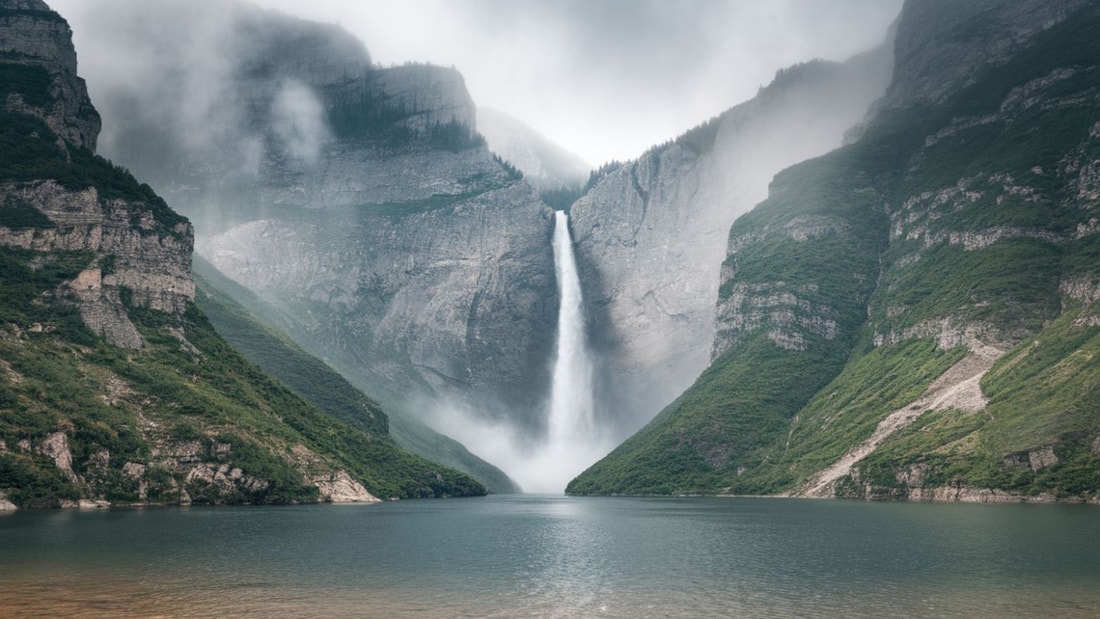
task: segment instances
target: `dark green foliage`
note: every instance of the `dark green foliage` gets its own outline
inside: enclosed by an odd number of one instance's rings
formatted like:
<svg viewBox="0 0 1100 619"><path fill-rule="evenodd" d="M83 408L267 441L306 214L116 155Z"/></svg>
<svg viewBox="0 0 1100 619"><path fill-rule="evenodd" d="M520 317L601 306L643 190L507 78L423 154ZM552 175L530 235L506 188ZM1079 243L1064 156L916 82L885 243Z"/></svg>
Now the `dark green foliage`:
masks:
<svg viewBox="0 0 1100 619"><path fill-rule="evenodd" d="M222 281L222 277L207 263L198 259L195 268L202 276L196 278L198 286L197 302L221 334L243 355L288 386L304 399L349 427L342 438L333 436L333 431L313 427L304 421L291 424L308 435L323 433L338 443L339 453L347 454L359 467L353 471L371 481L367 485L372 492L385 497L428 497L485 493L476 482L457 472L435 464L402 450L388 437L387 417L376 404L321 361L309 355L285 338L260 323L242 307L210 284L207 280Z"/></svg>
<svg viewBox="0 0 1100 619"><path fill-rule="evenodd" d="M612 160L591 171L588 179L583 189L582 194L586 193L598 184L603 178L620 169L625 165L621 162Z"/></svg>
<svg viewBox="0 0 1100 619"><path fill-rule="evenodd" d="M119 199L142 202L151 210L160 229L174 235L173 227L188 220L170 209L167 205L148 185L138 183L128 171L92 153L88 149L71 145L64 151L57 145L57 136L39 119L26 115L0 112L0 181L21 181L54 180L68 189L79 190L95 186L101 200Z"/></svg>
<svg viewBox="0 0 1100 619"><path fill-rule="evenodd" d="M57 333L73 341L86 341L92 335L84 327L75 304L66 303L63 295L58 289L62 284L73 279L93 261L93 253L85 251L67 251L44 253L7 248L0 255L0 324L12 323L26 329L36 324L48 331Z"/></svg>
<svg viewBox="0 0 1100 619"><path fill-rule="evenodd" d="M355 141L372 142L387 146L395 147L421 140L431 148L458 152L485 146L485 139L469 127L454 120L445 123L435 122L420 135L408 127L406 121L421 112L386 95L374 81L374 76L369 72L361 79L333 85L325 95L328 103L328 125L338 138Z"/></svg>
<svg viewBox="0 0 1100 619"><path fill-rule="evenodd" d="M486 146L485 138L464 124L453 120L446 123L435 123L428 128L427 141L432 148L439 150L445 150L455 153ZM509 170L515 179L523 177L514 167Z"/></svg>
<svg viewBox="0 0 1100 619"><path fill-rule="evenodd" d="M1099 91L1100 8L1093 4L1037 37L1027 50L990 69L942 104L882 110L857 143L779 173L773 181L769 199L733 224L730 241L738 248L727 260L720 295L788 295L801 303L782 307L796 324L822 318L836 320L840 337L833 342L809 341L806 352L753 350L760 331L735 330L717 335L730 349L682 397L621 447L572 482L570 493L782 492L796 490L812 475L870 436L881 419L919 397L930 383L963 355L963 349L937 350L931 340L909 340L894 346L873 347L877 336L901 335L914 326L930 331L973 326L1002 346L1022 341L988 373L981 385L991 404L979 414L954 410L926 412L914 424L890 437L836 488L841 496L904 499L914 478L926 488L953 486L1065 497L1096 497L1100 492L1100 356L1096 310L1063 297L1059 289L1071 277L1094 287L1100 280L1100 257L1095 234L1082 234L1097 207L1078 195L1077 174L1099 153L1091 129L1096 122L1095 95ZM813 398L751 402L743 397L769 393L759 373L780 374L813 385Z"/></svg>
<svg viewBox="0 0 1100 619"><path fill-rule="evenodd" d="M328 125L337 137L350 140L373 141L397 144L406 141L411 135L411 131L400 123L411 116L413 112L402 105L392 102L382 93L380 88L372 83L369 74L366 79L341 85L327 94L328 104Z"/></svg>
<svg viewBox="0 0 1100 619"><path fill-rule="evenodd" d="M20 230L30 228L50 228L55 226L47 216L30 204L11 195L5 197L0 207L0 227L5 227L14 230Z"/></svg>
<svg viewBox="0 0 1100 619"><path fill-rule="evenodd" d="M44 456L8 453L0 455L0 489L6 490L7 498L15 504L28 508L57 507L61 500L74 500L80 498L80 492Z"/></svg>
<svg viewBox="0 0 1100 619"><path fill-rule="evenodd" d="M49 91L53 78L44 67L37 65L14 64L0 63L0 101L5 101L10 94L20 94L26 104L37 107L44 107L49 104L51 97Z"/></svg>
<svg viewBox="0 0 1100 619"><path fill-rule="evenodd" d="M568 213L572 204L584 194L583 187L577 186L565 186L557 188L544 190L540 191L540 199L554 210L561 210Z"/></svg>
<svg viewBox="0 0 1100 619"><path fill-rule="evenodd" d="M493 158L505 171L511 180L519 180L523 178L522 172L517 168L499 156L500 155L493 154Z"/></svg>

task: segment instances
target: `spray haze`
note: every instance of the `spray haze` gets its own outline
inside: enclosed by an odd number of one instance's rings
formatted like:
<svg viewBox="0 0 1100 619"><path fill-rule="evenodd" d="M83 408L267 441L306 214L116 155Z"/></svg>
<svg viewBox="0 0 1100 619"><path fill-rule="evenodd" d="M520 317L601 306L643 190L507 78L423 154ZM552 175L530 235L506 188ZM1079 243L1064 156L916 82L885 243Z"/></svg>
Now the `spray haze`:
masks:
<svg viewBox="0 0 1100 619"><path fill-rule="evenodd" d="M376 303L380 316L409 273L431 273L424 266L463 265L493 241L476 230L457 238L480 239L481 246L462 255L401 257L377 268L367 260L388 237L338 209L325 210L331 230L364 243L352 251L307 247L307 233L269 221L262 200L278 193L277 207L331 207L315 202L313 169L337 169L356 205L434 199L455 180L491 176L489 154L481 151L481 164L456 163L463 154L440 155L422 178L416 163L352 165L344 144L334 162L326 148L339 141L328 121L336 84L378 74L409 80L424 67L381 68L377 65L426 60L459 69L449 84L479 104L502 109L590 162L639 157L609 175L571 209L572 231L564 213L555 214L553 248L560 304L555 357L543 409L506 414L458 400L432 404L427 421L510 473L529 491L561 491L567 480L643 424L694 380L709 361L719 277L731 221L766 196L769 179L782 168L835 147L889 80L889 64L850 65L849 76L815 90L811 69L786 75L766 89L779 68L818 57L841 60L881 42L901 0L853 0L826 4L812 0L539 2L446 1L366 2L256 0L261 7L232 1L57 0L51 3L72 23L83 76L105 121L100 150L159 187L174 186L191 206L210 204L208 212L184 211L197 224L199 248L210 247L209 230L220 234L224 251L237 251L248 269L265 260L224 242L238 237L255 246L261 228L293 238L265 267L294 255L304 264L279 264L300 280L333 280L335 288L310 287L304 296L350 306ZM432 358L434 345L477 346L481 334L465 331L483 298L470 307L443 297L416 297L420 318L388 315L356 336L377 337L382 328L405 332L398 346L418 368L431 367L439 381L458 385L472 366L501 352L487 348L449 365ZM279 173L284 186L253 191L254 210L227 221L224 213L240 196L222 192ZM163 171L174 166L216 178L203 197ZM512 281L457 270L449 284L507 287ZM434 339L421 333L445 322L460 326ZM712 122L669 146L668 139L722 113ZM407 233L398 248L411 251L420 231ZM547 307L553 292L540 291L534 306ZM308 25L277 12L328 22ZM500 255L512 257L530 248L507 247ZM363 259L343 273L347 255ZM546 239L545 227L527 237Z"/></svg>

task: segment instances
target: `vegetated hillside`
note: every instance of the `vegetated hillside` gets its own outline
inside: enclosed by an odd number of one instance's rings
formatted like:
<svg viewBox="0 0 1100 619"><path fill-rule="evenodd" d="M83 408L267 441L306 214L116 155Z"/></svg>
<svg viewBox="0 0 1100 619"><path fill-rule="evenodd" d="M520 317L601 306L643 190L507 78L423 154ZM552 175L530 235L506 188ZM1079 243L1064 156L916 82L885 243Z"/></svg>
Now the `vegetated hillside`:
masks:
<svg viewBox="0 0 1100 619"><path fill-rule="evenodd" d="M1100 493L1100 310L1100 45L1100 7L1095 3L985 2L982 12L938 3L945 17L920 1L907 3L900 22L897 80L857 143L785 170L774 179L768 200L733 224L720 294L713 363L693 386L644 429L572 482L567 491L576 494L777 494L960 501L1097 499ZM970 65L945 68L921 56L939 57L946 48Z"/></svg>
<svg viewBox="0 0 1100 619"><path fill-rule="evenodd" d="M265 313L273 312L252 294L227 278L202 258L195 256L194 263L196 286L196 303L219 333L247 358L284 383L308 402L342 421L372 436L385 437L404 431L403 421L389 419L378 405L321 360L306 353L286 336L265 324L262 319L234 299L246 299L250 307ZM388 467L390 477L412 487L431 481L423 475L434 475L440 466L405 451L389 440L376 442L376 467ZM460 470L480 460L468 453L462 445L439 435L440 443L419 450L442 454L442 464ZM487 464L468 473L483 483L489 491L497 493L517 492L518 488L503 472ZM413 433L414 437L429 433Z"/></svg>
<svg viewBox="0 0 1100 619"><path fill-rule="evenodd" d="M571 220L588 315L589 339L595 350L599 420L606 434L621 439L640 428L693 382L710 363L709 351L714 335L720 265L726 253L728 231L733 221L767 196L768 181L782 168L841 146L845 132L863 118L870 103L882 96L891 79L891 53L886 44L841 63L816 60L785 68L755 96L667 143L652 148L635 161L608 165L595 172L584 194L571 207Z"/></svg>
<svg viewBox="0 0 1100 619"><path fill-rule="evenodd" d="M381 403L393 419L394 438L434 461L456 456L468 472L487 466L416 421L457 410L480 422L506 423L533 437L546 432L544 401L548 391L557 301L551 245L552 213L522 176L488 150L476 129L476 111L461 75L454 69L418 64L384 67L373 65L363 44L338 26L313 23L239 2L164 0L151 12L138 0L105 0L81 13L77 41L133 59L134 74L122 76L108 54L88 74L91 90L101 96L103 117L120 121L103 138L105 152L141 174L196 224L196 251L278 313L267 321Z"/></svg>
<svg viewBox="0 0 1100 619"><path fill-rule="evenodd" d="M91 501L95 504L220 503L284 503L318 501L373 501L377 497L485 494L485 488L466 475L401 454L384 435L384 416L376 415L374 424L354 428L313 406L245 360L220 337L193 303L194 287L190 272L193 229L147 186L93 152L99 120L76 73L76 59L66 22L39 0L1 0L0 5L0 87L5 103L0 119L0 507L46 507Z"/></svg>

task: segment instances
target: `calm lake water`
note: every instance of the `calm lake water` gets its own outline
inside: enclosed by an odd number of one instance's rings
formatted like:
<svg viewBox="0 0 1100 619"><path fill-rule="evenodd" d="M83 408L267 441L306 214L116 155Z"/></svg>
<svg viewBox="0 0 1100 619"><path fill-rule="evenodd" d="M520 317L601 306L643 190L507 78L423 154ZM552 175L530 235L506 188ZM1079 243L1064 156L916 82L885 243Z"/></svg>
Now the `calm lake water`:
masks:
<svg viewBox="0 0 1100 619"><path fill-rule="evenodd" d="M1100 617L1100 507L1079 505L938 505L754 499L602 499L519 495L359 506L121 509L99 512L22 512L0 517L0 616L149 616L578 617Z"/></svg>

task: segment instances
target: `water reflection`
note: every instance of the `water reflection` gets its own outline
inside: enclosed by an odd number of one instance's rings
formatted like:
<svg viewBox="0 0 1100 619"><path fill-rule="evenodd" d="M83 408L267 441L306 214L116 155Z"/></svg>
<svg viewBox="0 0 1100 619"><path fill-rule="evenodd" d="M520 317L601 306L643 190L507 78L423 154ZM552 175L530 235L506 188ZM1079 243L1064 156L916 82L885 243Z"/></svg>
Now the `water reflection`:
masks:
<svg viewBox="0 0 1100 619"><path fill-rule="evenodd" d="M1100 509L1088 506L990 506L881 504L777 500L635 500L522 496L469 500L406 502L361 507L217 508L21 513L0 520L0 608L20 616L147 616L170 615L207 616L568 617L705 616L800 617L974 617L1035 616L1093 617L1100 614L1100 535Z"/></svg>

